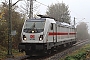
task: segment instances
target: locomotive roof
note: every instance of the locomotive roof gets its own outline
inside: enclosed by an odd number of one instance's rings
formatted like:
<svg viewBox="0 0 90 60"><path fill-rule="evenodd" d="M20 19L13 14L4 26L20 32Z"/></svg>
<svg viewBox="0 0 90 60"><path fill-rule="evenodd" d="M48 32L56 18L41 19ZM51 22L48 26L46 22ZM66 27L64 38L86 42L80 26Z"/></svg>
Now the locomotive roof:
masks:
<svg viewBox="0 0 90 60"><path fill-rule="evenodd" d="M59 26L67 27L74 28L74 26L67 23L63 22L56 21L56 24ZM27 22L31 21L46 21L46 18L40 18L36 19L29 19L25 21L29 21Z"/></svg>
<svg viewBox="0 0 90 60"><path fill-rule="evenodd" d="M37 19L29 19L25 21L45 21L47 19L43 18L39 18Z"/></svg>
<svg viewBox="0 0 90 60"><path fill-rule="evenodd" d="M56 21L56 23L57 25L67 27L74 28L74 26L64 22L60 22Z"/></svg>

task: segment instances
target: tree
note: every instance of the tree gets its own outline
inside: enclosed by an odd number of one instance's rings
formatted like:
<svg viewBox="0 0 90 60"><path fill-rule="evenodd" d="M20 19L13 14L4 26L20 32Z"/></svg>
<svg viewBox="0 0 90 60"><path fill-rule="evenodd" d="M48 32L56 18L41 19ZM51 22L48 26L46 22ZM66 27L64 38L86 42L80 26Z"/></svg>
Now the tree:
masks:
<svg viewBox="0 0 90 60"><path fill-rule="evenodd" d="M78 26L77 24L77 38L80 40L88 39L89 37L88 31L88 27L86 23L85 22L81 22Z"/></svg>
<svg viewBox="0 0 90 60"><path fill-rule="evenodd" d="M56 3L58 4L53 4L49 6L47 12L46 10L46 15L50 16L51 17L55 18L55 20L62 22L70 23L70 15L69 11L68 6L65 5L65 3Z"/></svg>
<svg viewBox="0 0 90 60"><path fill-rule="evenodd" d="M0 4L0 13L4 15L1 16L0 21L0 45L2 45L6 47L7 45L8 35L7 31L8 33L8 27L7 29L8 25L6 21L8 19L4 17L7 16L8 18L7 14L6 10L7 11L6 7L9 5L6 6L7 2L5 4L4 2L1 6ZM3 14L3 13L4 13L5 14Z"/></svg>
<svg viewBox="0 0 90 60"><path fill-rule="evenodd" d="M23 16L22 15L24 14L21 14L15 10L19 7L15 6L12 6L12 19L11 17L12 23L12 30L16 30L17 32L18 33L14 36L12 36L12 41L14 49L15 48L17 48L17 46L20 41L20 36L23 23L24 19L25 20ZM8 19L9 15L8 12L9 14L9 8L8 10L9 6L7 2L3 2L1 6L0 4L0 11L5 13L3 17L4 19L3 18L2 21L1 20L0 23L2 23L0 26L0 31L3 31L1 32L0 33L0 44L6 47L7 47L8 39L8 21L9 17ZM4 22L2 22L4 20L7 20Z"/></svg>

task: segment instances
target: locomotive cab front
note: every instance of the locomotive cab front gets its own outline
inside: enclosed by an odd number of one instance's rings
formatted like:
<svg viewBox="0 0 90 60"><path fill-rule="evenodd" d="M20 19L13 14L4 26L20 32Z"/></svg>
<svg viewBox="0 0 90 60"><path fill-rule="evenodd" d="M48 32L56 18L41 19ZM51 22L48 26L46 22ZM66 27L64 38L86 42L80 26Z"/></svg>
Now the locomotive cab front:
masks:
<svg viewBox="0 0 90 60"><path fill-rule="evenodd" d="M45 18L41 18L39 19L30 19L25 21L22 29L21 36L21 42L18 47L20 52L25 51L26 53L26 55L33 55L34 53L37 54L35 53L41 52L42 49L44 52L45 42L46 40L45 39L46 33L47 35L48 26L46 26L50 24L45 22L49 22L45 20L47 19ZM29 52L30 52L30 53L29 54ZM41 53L39 53L39 54L40 54Z"/></svg>
<svg viewBox="0 0 90 60"><path fill-rule="evenodd" d="M43 34L45 22L44 18L43 20L37 19L34 20L34 19L31 20L26 20L26 22L24 24L21 35L22 43L38 43L36 42L40 43L42 41L43 43Z"/></svg>

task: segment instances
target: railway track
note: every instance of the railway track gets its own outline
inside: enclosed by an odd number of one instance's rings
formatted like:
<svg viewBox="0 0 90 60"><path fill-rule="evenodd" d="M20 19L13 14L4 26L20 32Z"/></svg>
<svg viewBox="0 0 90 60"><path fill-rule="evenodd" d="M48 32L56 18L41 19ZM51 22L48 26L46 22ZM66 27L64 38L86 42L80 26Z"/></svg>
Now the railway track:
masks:
<svg viewBox="0 0 90 60"><path fill-rule="evenodd" d="M13 58L9 58L5 60L60 60L60 58L62 58L69 54L70 53L71 53L76 50L83 46L84 45L90 43L90 41L88 40L84 40L86 41L79 42L77 43L73 46L69 48L66 48L58 52L56 52L52 54L42 57L34 57L24 56Z"/></svg>
<svg viewBox="0 0 90 60"><path fill-rule="evenodd" d="M60 60L60 58L64 58L66 56L70 53L71 53L76 50L79 49L81 49L79 48L88 43L90 43L90 41L86 41L86 43L84 40L83 42L79 42L74 45L74 46L63 51L54 55L54 56L49 57L49 58L43 60Z"/></svg>

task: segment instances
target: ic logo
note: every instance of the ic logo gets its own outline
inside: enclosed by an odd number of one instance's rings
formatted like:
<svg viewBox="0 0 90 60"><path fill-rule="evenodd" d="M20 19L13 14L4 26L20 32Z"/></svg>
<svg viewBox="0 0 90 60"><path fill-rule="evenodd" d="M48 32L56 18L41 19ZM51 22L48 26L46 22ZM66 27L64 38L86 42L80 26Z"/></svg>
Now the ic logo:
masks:
<svg viewBox="0 0 90 60"><path fill-rule="evenodd" d="M30 35L30 38L35 38L35 35Z"/></svg>

